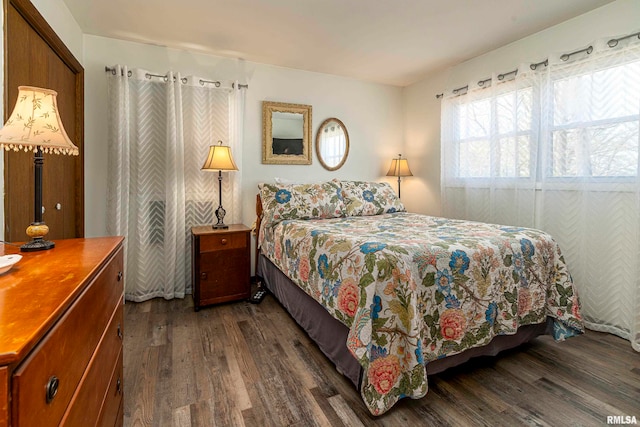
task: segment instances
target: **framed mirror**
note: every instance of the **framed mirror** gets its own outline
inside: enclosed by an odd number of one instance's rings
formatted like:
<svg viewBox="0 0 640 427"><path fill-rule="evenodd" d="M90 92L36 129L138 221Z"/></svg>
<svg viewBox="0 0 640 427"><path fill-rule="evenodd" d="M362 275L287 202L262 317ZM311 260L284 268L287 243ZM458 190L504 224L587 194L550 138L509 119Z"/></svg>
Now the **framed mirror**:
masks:
<svg viewBox="0 0 640 427"><path fill-rule="evenodd" d="M326 169L332 171L339 169L346 161L349 151L349 136L345 125L338 118L327 118L320 126L316 134L316 153L321 164Z"/></svg>
<svg viewBox="0 0 640 427"><path fill-rule="evenodd" d="M311 105L293 104L267 101L263 101L263 164L290 164L307 165L312 163L311 146L311 131L312 109Z"/></svg>

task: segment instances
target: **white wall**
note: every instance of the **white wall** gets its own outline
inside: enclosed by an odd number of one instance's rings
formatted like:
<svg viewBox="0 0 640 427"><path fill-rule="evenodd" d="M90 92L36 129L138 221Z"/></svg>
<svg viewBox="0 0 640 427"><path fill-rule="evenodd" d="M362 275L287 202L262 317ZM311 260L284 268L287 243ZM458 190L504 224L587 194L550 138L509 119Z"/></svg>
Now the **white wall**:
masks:
<svg viewBox="0 0 640 427"><path fill-rule="evenodd" d="M63 0L31 0L31 2L38 10L48 23L62 40L79 62L82 63L83 43L83 32L67 7Z"/></svg>
<svg viewBox="0 0 640 427"><path fill-rule="evenodd" d="M341 77L252 63L246 63L245 67L249 86L246 97L243 155L242 164L238 165L243 175L243 216L245 224L250 225L255 218L255 198L258 183L278 177L308 181L313 180L329 180L333 178L373 180L382 180L391 159L400 149L403 143L402 128L402 90L396 87L363 82ZM106 234L107 142L107 91L105 66L117 64L146 69L162 73L171 70L213 79L236 78L241 67L236 60L143 44L116 40L97 36L84 35L85 94L85 217L86 237ZM329 117L336 117L343 121L350 135L350 153L345 165L339 171L331 172L322 169L313 151L313 165L262 165L262 104L263 100L312 105L313 138L320 123Z"/></svg>
<svg viewBox="0 0 640 427"><path fill-rule="evenodd" d="M619 0L595 10L445 70L435 73L422 81L403 89L405 152L415 177L405 179L403 186L403 201L409 210L440 216L440 101L434 96L447 88L454 88L491 76L492 72L512 71L522 62L537 62L545 59L550 53L571 51L587 45L592 41L604 37L634 33L640 30L640 0Z"/></svg>

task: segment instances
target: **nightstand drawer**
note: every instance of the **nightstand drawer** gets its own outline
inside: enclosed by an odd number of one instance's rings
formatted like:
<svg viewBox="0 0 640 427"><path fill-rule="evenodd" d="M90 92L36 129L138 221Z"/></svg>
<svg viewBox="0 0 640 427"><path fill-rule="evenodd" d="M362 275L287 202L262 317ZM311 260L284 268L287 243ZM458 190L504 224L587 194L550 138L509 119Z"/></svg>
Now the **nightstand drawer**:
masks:
<svg viewBox="0 0 640 427"><path fill-rule="evenodd" d="M247 245L247 237L246 233L224 233L226 234L208 235L200 236L200 252L207 252L231 249L245 248Z"/></svg>

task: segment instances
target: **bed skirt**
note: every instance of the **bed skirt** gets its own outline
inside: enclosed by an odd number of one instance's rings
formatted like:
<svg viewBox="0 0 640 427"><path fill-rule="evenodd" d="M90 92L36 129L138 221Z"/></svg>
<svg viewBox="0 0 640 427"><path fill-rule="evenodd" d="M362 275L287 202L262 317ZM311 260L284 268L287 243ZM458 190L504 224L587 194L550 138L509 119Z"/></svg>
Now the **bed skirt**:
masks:
<svg viewBox="0 0 640 427"><path fill-rule="evenodd" d="M335 365L337 370L349 379L359 391L363 372L362 366L350 352L346 345L349 328L334 318L316 301L295 284L270 261L260 253L256 274L262 278L265 286L285 308L298 324L302 327L325 355ZM485 356L495 356L501 351L516 347L540 335L552 333L553 322L551 318L547 318L546 322L520 327L515 335L497 335L490 343L484 346L470 349L458 354L433 361L428 364L427 371L428 375L433 375L463 363L474 357Z"/></svg>

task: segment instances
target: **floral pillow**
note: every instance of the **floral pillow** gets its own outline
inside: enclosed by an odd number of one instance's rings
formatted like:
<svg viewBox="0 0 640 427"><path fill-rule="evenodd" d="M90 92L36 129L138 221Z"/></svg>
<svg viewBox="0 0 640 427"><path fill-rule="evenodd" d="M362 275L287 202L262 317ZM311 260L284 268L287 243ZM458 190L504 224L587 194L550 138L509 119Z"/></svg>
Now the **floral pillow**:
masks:
<svg viewBox="0 0 640 427"><path fill-rule="evenodd" d="M263 208L265 225L274 225L286 219L306 219L333 218L345 216L345 209L340 184L333 182L309 184L263 184L259 185Z"/></svg>
<svg viewBox="0 0 640 427"><path fill-rule="evenodd" d="M397 197L395 192L388 183L384 183L357 181L340 181L342 189L347 216L366 216L405 211L405 207Z"/></svg>

